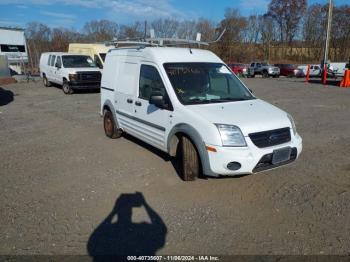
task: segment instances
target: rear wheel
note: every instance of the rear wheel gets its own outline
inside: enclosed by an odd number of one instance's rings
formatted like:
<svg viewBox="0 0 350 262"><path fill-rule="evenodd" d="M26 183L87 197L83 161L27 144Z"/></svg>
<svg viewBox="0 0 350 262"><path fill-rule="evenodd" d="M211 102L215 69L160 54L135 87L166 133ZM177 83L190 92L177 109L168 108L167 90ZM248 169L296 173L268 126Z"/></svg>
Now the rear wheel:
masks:
<svg viewBox="0 0 350 262"><path fill-rule="evenodd" d="M50 87L51 86L51 82L49 81L48 80L44 74L43 78L43 82L45 87Z"/></svg>
<svg viewBox="0 0 350 262"><path fill-rule="evenodd" d="M199 175L200 170L199 165L199 159L197 151L195 147L188 137L183 136L182 138L181 136L181 151L182 163L182 169L181 171L182 175L182 179L185 181L192 181L196 179Z"/></svg>
<svg viewBox="0 0 350 262"><path fill-rule="evenodd" d="M63 84L62 89L65 94L71 94L73 93L73 89L72 88L66 80Z"/></svg>
<svg viewBox="0 0 350 262"><path fill-rule="evenodd" d="M114 139L118 138L122 136L122 132L117 126L114 119L112 112L111 112L108 110L104 110L104 116L103 114L104 120L104 130L107 137Z"/></svg>

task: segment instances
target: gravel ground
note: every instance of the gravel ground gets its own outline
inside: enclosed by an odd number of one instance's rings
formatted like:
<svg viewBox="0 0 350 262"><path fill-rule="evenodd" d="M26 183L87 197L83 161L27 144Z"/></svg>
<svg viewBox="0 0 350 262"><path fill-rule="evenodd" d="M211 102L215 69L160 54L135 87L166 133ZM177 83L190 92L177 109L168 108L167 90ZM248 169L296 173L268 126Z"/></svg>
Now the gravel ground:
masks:
<svg viewBox="0 0 350 262"><path fill-rule="evenodd" d="M257 96L291 113L295 119L298 131L303 138L304 150L299 160L288 166L262 173L237 178L201 179L194 182L182 182L170 159L164 154L129 136L114 141L105 137L99 113L99 93L82 93L66 96L58 87L44 88L41 83L15 84L0 87L0 96L0 254L88 254L93 255L103 252L135 250L140 253L175 254L349 254L350 246L350 89L314 84L304 84L302 80L282 78L278 79L265 79L257 78L244 80Z"/></svg>

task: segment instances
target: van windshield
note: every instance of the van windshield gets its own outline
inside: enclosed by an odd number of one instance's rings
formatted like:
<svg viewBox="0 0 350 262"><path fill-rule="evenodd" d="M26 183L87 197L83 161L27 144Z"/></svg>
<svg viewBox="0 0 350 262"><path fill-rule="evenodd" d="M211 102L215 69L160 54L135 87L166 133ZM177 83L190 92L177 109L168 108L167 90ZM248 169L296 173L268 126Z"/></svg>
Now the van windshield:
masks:
<svg viewBox="0 0 350 262"><path fill-rule="evenodd" d="M177 96L181 103L187 105L194 104L217 103L248 100L255 99L246 87L241 82L224 64L216 63L165 63L164 67Z"/></svg>
<svg viewBox="0 0 350 262"><path fill-rule="evenodd" d="M63 66L66 68L74 68L91 67L96 67L95 63L93 61L89 56L74 55L71 55L67 56L62 56L62 58Z"/></svg>

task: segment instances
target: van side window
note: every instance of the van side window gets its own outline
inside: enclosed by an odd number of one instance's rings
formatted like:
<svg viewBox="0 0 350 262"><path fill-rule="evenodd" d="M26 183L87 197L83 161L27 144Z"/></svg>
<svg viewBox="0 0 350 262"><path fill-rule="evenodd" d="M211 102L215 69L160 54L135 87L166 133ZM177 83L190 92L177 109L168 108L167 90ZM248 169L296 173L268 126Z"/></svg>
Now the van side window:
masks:
<svg viewBox="0 0 350 262"><path fill-rule="evenodd" d="M149 100L152 93L158 93L161 95L165 96L166 94L165 86L164 85L158 71L155 67L148 65L141 65L140 77L139 84L139 98L146 99L144 100Z"/></svg>
<svg viewBox="0 0 350 262"><path fill-rule="evenodd" d="M52 55L51 62L51 64L49 65L54 66L54 64L56 56L54 55Z"/></svg>
<svg viewBox="0 0 350 262"><path fill-rule="evenodd" d="M51 59L52 55L49 55L48 60L47 66L48 64L50 67L51 62Z"/></svg>
<svg viewBox="0 0 350 262"><path fill-rule="evenodd" d="M60 56L57 56L56 64L54 65L58 64L57 65L60 69L62 67L62 63L61 58Z"/></svg>

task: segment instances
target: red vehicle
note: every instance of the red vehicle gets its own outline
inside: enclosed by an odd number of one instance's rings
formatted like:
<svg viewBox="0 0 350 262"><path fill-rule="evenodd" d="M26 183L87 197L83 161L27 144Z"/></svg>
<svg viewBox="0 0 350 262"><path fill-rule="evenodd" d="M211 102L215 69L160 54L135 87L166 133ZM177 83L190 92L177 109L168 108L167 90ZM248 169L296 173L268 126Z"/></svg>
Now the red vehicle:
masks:
<svg viewBox="0 0 350 262"><path fill-rule="evenodd" d="M297 69L294 65L290 64L274 64L274 66L278 67L280 70L280 75L289 77L293 77L296 76Z"/></svg>
<svg viewBox="0 0 350 262"><path fill-rule="evenodd" d="M243 74L243 69L245 68L246 70L246 65L239 63L229 63L228 65L231 69L236 75L239 74Z"/></svg>
<svg viewBox="0 0 350 262"><path fill-rule="evenodd" d="M228 65L233 72L237 75L240 75L244 77L254 77L254 72L253 68L250 68L249 65L244 64L240 63L228 63Z"/></svg>

